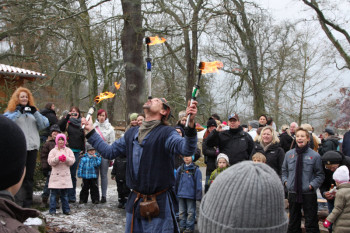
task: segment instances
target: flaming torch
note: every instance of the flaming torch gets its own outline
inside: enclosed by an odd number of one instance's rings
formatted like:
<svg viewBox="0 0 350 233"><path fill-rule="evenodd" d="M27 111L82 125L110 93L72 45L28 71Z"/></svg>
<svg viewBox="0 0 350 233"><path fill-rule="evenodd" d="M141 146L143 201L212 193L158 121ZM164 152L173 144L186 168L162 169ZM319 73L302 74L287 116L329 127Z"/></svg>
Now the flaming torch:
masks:
<svg viewBox="0 0 350 233"><path fill-rule="evenodd" d="M147 37L145 38L145 42L147 46L147 59L146 57L147 70L146 77L147 75L148 89L149 87L148 99L152 99L151 88L151 80L152 72L151 74L152 64L151 65L152 58L150 58L150 51L149 46L152 45L163 43L167 40L166 39L162 37L163 38L159 38L158 36L155 37Z"/></svg>
<svg viewBox="0 0 350 233"><path fill-rule="evenodd" d="M195 99L196 101L196 99L198 95L198 91L200 88L200 86L199 85L202 74L210 73L214 73L218 71L218 69L224 68L223 67L223 63L219 61L216 61L212 62L200 62L199 65L199 72L197 82L193 88L190 106ZM185 127L188 127L189 122L190 118L190 113L187 117L187 121L186 122Z"/></svg>
<svg viewBox="0 0 350 233"><path fill-rule="evenodd" d="M96 110L95 106L101 102L102 100L112 98L115 96L115 93L109 92L105 92L101 93L97 96L94 98L94 102L92 106L89 108L88 113L86 117L86 121L90 121L89 120L91 116L94 112ZM116 82L114 84L116 88L116 90L119 90L120 86L121 85ZM83 125L82 128L83 130L85 127L85 125Z"/></svg>

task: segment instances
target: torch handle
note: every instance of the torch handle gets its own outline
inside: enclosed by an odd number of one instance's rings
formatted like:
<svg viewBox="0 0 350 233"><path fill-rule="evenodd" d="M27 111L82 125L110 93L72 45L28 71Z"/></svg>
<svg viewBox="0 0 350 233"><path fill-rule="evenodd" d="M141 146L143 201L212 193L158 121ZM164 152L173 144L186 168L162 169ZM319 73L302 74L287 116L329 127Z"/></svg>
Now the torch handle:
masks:
<svg viewBox="0 0 350 233"><path fill-rule="evenodd" d="M193 101L197 99L196 98L198 94L198 89L200 88L199 85L195 85L193 88L193 90L191 100L190 105L192 105ZM190 119L191 114L190 113L187 117L187 118L186 122L185 127L189 127L188 126Z"/></svg>
<svg viewBox="0 0 350 233"><path fill-rule="evenodd" d="M188 127L191 115L190 113L187 117L187 118L186 122L185 127ZM191 99L190 105L192 105L194 99Z"/></svg>
<svg viewBox="0 0 350 233"><path fill-rule="evenodd" d="M148 99L152 99L152 89L151 85L152 87L152 82L151 78L152 74L151 71L147 71L147 75L148 89L149 89L148 92Z"/></svg>
<svg viewBox="0 0 350 233"><path fill-rule="evenodd" d="M93 106L90 107L88 111L88 113L86 117L86 121L89 121L91 116L94 112L96 109L95 108L95 104L94 102ZM82 128L83 130L85 127L85 125L83 125Z"/></svg>

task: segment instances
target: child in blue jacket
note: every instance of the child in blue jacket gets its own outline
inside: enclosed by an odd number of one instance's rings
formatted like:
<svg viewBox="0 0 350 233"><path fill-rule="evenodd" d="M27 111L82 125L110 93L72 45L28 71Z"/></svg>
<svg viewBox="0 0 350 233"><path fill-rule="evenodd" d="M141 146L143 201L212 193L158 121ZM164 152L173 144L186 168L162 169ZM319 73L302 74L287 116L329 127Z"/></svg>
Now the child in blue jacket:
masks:
<svg viewBox="0 0 350 233"><path fill-rule="evenodd" d="M97 181L97 176L96 169L101 163L101 157L97 156L95 149L89 144L88 145L87 143L86 148L87 153L85 153L83 157L80 160L79 166L78 175L79 178L83 178L82 188L80 194L80 199L79 203L81 204L83 203L87 203L89 194L89 189L90 191L91 199L93 204L98 204L99 202L99 191Z"/></svg>
<svg viewBox="0 0 350 233"><path fill-rule="evenodd" d="M179 199L179 206L180 228L180 232L194 232L195 219L196 215L196 200L201 200L202 196L202 175L200 170L197 165L193 164L193 156L184 156L184 164L180 166L177 170L176 175L176 193Z"/></svg>

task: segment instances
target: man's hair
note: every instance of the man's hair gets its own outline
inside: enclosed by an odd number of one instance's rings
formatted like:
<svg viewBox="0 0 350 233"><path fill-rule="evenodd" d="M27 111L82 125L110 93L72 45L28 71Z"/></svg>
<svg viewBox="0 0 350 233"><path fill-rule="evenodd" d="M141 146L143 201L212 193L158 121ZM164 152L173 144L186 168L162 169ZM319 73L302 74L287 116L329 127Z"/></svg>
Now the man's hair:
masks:
<svg viewBox="0 0 350 233"><path fill-rule="evenodd" d="M264 163L266 163L266 159L265 155L259 152L257 152L252 156L252 160L260 160Z"/></svg>
<svg viewBox="0 0 350 233"><path fill-rule="evenodd" d="M295 133L296 135L298 131L304 131L306 134L307 138L311 139L310 138L310 134L307 129L300 127L298 127L295 131Z"/></svg>
<svg viewBox="0 0 350 233"><path fill-rule="evenodd" d="M291 122L290 125L295 124L298 129L298 124L295 122Z"/></svg>

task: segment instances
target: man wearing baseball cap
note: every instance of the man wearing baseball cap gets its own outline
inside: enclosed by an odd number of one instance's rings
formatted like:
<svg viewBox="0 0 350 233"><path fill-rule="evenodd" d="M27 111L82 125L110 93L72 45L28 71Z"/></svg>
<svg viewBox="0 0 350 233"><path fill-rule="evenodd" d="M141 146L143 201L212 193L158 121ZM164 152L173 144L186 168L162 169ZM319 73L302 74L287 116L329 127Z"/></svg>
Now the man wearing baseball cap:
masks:
<svg viewBox="0 0 350 233"><path fill-rule="evenodd" d="M207 140L207 146L211 147L215 147L219 148L220 153L223 153L229 156L229 164L233 165L244 160L249 160L254 147L254 143L253 140L249 134L243 131L243 129L240 125L239 117L237 113L232 113L228 118L228 122L229 130L223 130L223 126L222 124L217 127L217 129L214 129L208 137Z"/></svg>
<svg viewBox="0 0 350 233"><path fill-rule="evenodd" d="M339 146L339 139L335 134L333 129L328 127L324 129L323 138L321 146L318 150L318 151L321 156L327 152L328 151L336 151L338 146Z"/></svg>

